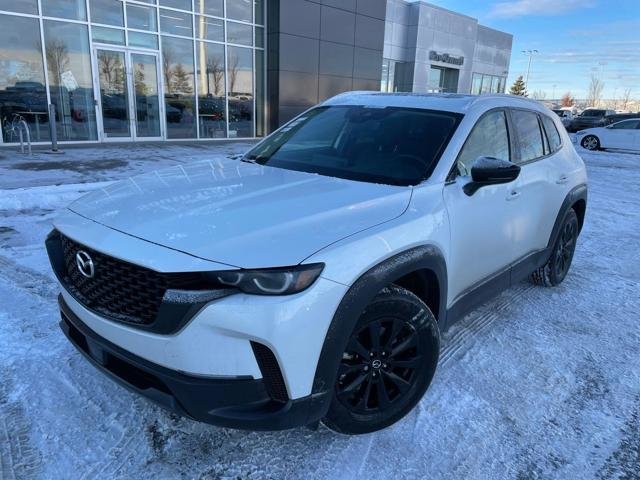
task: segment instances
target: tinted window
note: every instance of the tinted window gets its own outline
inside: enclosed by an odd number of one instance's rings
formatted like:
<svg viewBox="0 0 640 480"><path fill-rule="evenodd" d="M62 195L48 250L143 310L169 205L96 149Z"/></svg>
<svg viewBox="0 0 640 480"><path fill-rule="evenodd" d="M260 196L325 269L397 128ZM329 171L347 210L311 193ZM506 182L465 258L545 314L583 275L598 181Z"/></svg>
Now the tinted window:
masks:
<svg viewBox="0 0 640 480"><path fill-rule="evenodd" d="M473 129L459 155L457 163L460 175L470 175L472 164L478 157L485 156L498 158L504 160L511 160L510 155L508 130L505 115L503 111L495 111L487 114L479 120Z"/></svg>
<svg viewBox="0 0 640 480"><path fill-rule="evenodd" d="M541 117L544 128L545 129L551 152L555 152L560 148L561 144L561 140L560 135L552 119L544 115L543 114Z"/></svg>
<svg viewBox="0 0 640 480"><path fill-rule="evenodd" d="M518 110L512 110L512 117L519 140L520 152L520 162L524 162L529 161L544 155L543 141L537 114L533 112Z"/></svg>
<svg viewBox="0 0 640 480"><path fill-rule="evenodd" d="M247 154L245 160L282 168L362 181L400 185L414 185L428 177L459 122L461 115L447 112L392 107L380 108L369 108L361 106L334 106L316 108L286 125Z"/></svg>
<svg viewBox="0 0 640 480"><path fill-rule="evenodd" d="M621 121L610 126L611 129L634 129L638 128L638 124L640 123L640 119L636 119L638 120L629 120Z"/></svg>
<svg viewBox="0 0 640 480"><path fill-rule="evenodd" d="M604 110L593 109L589 109L591 110L586 110L581 113L580 116L585 117L598 117L603 116L608 112Z"/></svg>

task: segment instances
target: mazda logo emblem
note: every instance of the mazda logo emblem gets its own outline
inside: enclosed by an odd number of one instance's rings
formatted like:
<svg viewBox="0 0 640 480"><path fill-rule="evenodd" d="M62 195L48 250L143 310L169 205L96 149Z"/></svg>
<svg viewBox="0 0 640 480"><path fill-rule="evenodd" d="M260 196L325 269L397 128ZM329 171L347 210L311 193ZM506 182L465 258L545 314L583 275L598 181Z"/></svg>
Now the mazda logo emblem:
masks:
<svg viewBox="0 0 640 480"><path fill-rule="evenodd" d="M91 257L87 252L81 250L76 253L76 264L79 271L82 275L88 278L93 278L95 273L95 269L93 261Z"/></svg>

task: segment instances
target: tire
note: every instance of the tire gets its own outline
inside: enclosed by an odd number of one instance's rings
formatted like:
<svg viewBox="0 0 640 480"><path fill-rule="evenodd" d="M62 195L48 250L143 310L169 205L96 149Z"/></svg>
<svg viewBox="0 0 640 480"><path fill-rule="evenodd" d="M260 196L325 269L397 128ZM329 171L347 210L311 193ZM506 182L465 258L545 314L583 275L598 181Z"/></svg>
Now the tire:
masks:
<svg viewBox="0 0 640 480"><path fill-rule="evenodd" d="M581 146L586 149L589 150L593 151L601 149L600 148L600 142L598 138L594 135L586 135L581 141Z"/></svg>
<svg viewBox="0 0 640 480"><path fill-rule="evenodd" d="M577 215L574 209L569 209L565 216L550 257L546 264L534 271L531 275L531 281L537 285L549 287L555 286L561 283L567 275L572 261L579 232L579 224Z"/></svg>
<svg viewBox="0 0 640 480"><path fill-rule="evenodd" d="M393 285L382 290L364 310L351 334L341 360L333 388L333 396L327 415L322 421L327 427L339 433L352 434L361 434L380 430L400 420L419 402L430 384L437 366L440 347L440 334L436 319L426 304L415 295L406 289Z"/></svg>

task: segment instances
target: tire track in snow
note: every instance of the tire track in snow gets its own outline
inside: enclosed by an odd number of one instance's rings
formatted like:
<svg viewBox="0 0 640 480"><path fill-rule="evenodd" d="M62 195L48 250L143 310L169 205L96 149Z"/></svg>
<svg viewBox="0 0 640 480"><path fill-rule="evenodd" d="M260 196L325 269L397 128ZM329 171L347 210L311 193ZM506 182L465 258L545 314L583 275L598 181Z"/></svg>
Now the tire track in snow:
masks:
<svg viewBox="0 0 640 480"><path fill-rule="evenodd" d="M45 299L55 299L59 291L57 284L52 278L31 268L24 266L9 258L0 255L0 276L13 286L21 289Z"/></svg>
<svg viewBox="0 0 640 480"><path fill-rule="evenodd" d="M30 424L22 405L16 401L9 401L8 395L9 379L7 374L2 374L0 388L0 480L15 480L35 477L41 466L41 456L39 451L31 446L29 438Z"/></svg>
<svg viewBox="0 0 640 480"><path fill-rule="evenodd" d="M517 300L536 287L531 284L521 283L503 293L497 298L482 305L462 319L455 325L456 331L449 336L445 332L446 345L441 349L440 360L440 366L444 366L461 350L487 329L491 324L501 317L504 312Z"/></svg>

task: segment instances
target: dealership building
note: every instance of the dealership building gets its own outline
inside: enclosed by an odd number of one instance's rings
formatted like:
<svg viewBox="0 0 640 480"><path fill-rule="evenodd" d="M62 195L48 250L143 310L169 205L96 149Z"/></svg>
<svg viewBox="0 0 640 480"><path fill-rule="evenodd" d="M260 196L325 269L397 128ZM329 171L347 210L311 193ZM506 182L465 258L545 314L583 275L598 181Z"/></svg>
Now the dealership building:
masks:
<svg viewBox="0 0 640 480"><path fill-rule="evenodd" d="M343 91L432 92L483 93L504 91L512 45L512 35L479 25L476 19L423 2L391 0L0 0L0 144L16 144L25 122L33 143L50 143L53 124L60 143L216 139L261 137L316 103Z"/></svg>

